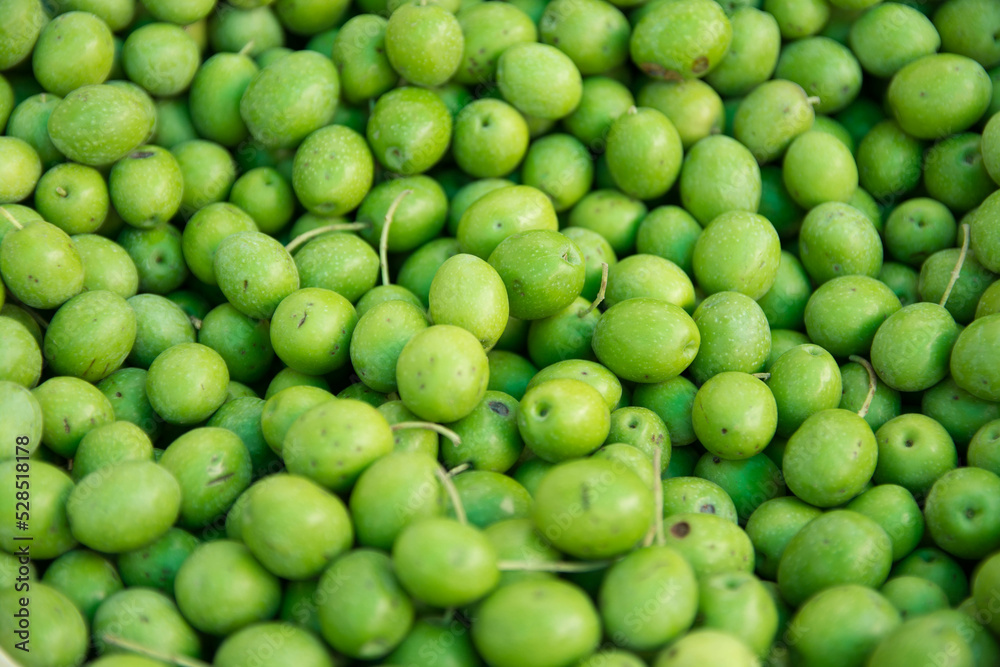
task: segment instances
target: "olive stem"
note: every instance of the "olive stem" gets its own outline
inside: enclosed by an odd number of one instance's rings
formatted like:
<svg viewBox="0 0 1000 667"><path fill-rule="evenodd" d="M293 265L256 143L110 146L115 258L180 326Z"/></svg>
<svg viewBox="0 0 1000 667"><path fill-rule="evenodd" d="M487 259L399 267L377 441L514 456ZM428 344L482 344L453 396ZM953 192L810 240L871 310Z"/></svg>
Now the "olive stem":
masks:
<svg viewBox="0 0 1000 667"><path fill-rule="evenodd" d="M196 331L200 331L204 322L199 318L192 316L188 316L191 322Z"/></svg>
<svg viewBox="0 0 1000 667"><path fill-rule="evenodd" d="M455 512L457 520L464 525L468 524L467 516L457 489L447 471L439 465L434 471L448 494Z"/></svg>
<svg viewBox="0 0 1000 667"><path fill-rule="evenodd" d="M453 477L458 475L463 472L471 468L471 464L468 462L466 462L448 470L447 471L449 477Z"/></svg>
<svg viewBox="0 0 1000 667"><path fill-rule="evenodd" d="M69 195L68 194L68 193L63 187L59 186L55 189L56 194L61 197L64 198Z"/></svg>
<svg viewBox="0 0 1000 667"><path fill-rule="evenodd" d="M608 274L609 269L608 264L602 262L602 278L600 287L595 299L586 311L581 312L579 316L581 319L597 308L604 301L607 286Z"/></svg>
<svg viewBox="0 0 1000 667"><path fill-rule="evenodd" d="M238 52L238 55L247 56L252 49L255 45L255 40L251 40L246 43L244 47Z"/></svg>
<svg viewBox="0 0 1000 667"><path fill-rule="evenodd" d="M28 306L11 294L8 297L11 303L21 308L31 316L40 326L44 331L49 327L49 322L42 317L39 313L29 306Z"/></svg>
<svg viewBox="0 0 1000 667"><path fill-rule="evenodd" d="M285 246L286 250L291 253L308 241L316 237L329 232L342 231L359 231L369 227L368 223L335 223L317 228L304 233L298 236Z"/></svg>
<svg viewBox="0 0 1000 667"><path fill-rule="evenodd" d="M767 372L762 372L760 373L756 373L750 374L754 377L763 381L767 380L771 377L771 373Z"/></svg>
<svg viewBox="0 0 1000 667"><path fill-rule="evenodd" d="M388 240L389 232L396 210L404 198L413 192L412 189L406 189L401 192L393 201L386 212L380 238L379 249L382 277L382 283L385 287L390 284L388 262Z"/></svg>
<svg viewBox="0 0 1000 667"><path fill-rule="evenodd" d="M33 309L22 304L22 308L38 323L43 330L47 330L49 326L49 322Z"/></svg>
<svg viewBox="0 0 1000 667"><path fill-rule="evenodd" d="M942 297L939 303L940 307L945 307L953 289L960 275L960 272L967 255L970 239L970 225L966 222L960 228L963 235L963 239L960 253L956 264L951 273L949 281Z"/></svg>
<svg viewBox="0 0 1000 667"><path fill-rule="evenodd" d="M424 429L433 431L447 438L456 446L461 445L461 437L454 431L444 426L432 422L418 421L405 421L391 425L391 430L394 431L409 429Z"/></svg>
<svg viewBox="0 0 1000 667"><path fill-rule="evenodd" d="M610 565L612 561L571 562L563 561L527 561L499 560L496 567L501 571L534 571L555 572L574 573L589 572L601 569Z"/></svg>
<svg viewBox="0 0 1000 667"><path fill-rule="evenodd" d="M877 384L877 377L871 364L865 359L856 355L850 355L849 360L862 365L867 371L869 379L869 389L864 402L858 412L858 416L864 418L867 414L876 392Z"/></svg>
<svg viewBox="0 0 1000 667"><path fill-rule="evenodd" d="M662 448L658 446L655 449L653 458L654 478L654 486L653 490L654 500L654 515L655 537L655 544L662 547L665 543L665 539L663 517L663 491L661 479L662 452Z"/></svg>
<svg viewBox="0 0 1000 667"><path fill-rule="evenodd" d="M143 655L152 659L176 665L180 667L211 667L208 663L186 656L163 653L146 647L134 642L117 637L112 635L104 634L101 639L107 644L116 646L131 652Z"/></svg>
<svg viewBox="0 0 1000 667"><path fill-rule="evenodd" d="M808 98L807 96L807 101L811 106L815 106L819 104L821 102L821 98L817 96L809 96Z"/></svg>
<svg viewBox="0 0 1000 667"><path fill-rule="evenodd" d="M10 223L18 230L23 230L24 226L11 214L4 207L0 206L0 210Z"/></svg>

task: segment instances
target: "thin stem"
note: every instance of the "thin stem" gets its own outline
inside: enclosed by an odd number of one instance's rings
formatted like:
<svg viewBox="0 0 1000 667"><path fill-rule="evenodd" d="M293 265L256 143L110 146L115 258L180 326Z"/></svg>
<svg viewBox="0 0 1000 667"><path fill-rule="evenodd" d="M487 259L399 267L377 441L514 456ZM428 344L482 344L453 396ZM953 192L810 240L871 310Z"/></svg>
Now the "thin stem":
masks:
<svg viewBox="0 0 1000 667"><path fill-rule="evenodd" d="M587 310L580 313L579 317L583 318L599 306L604 301L607 285L609 267L607 263L602 263L602 278L599 290L594 301L592 303Z"/></svg>
<svg viewBox="0 0 1000 667"><path fill-rule="evenodd" d="M0 206L0 211L17 230L21 230L25 227L8 211L4 207Z"/></svg>
<svg viewBox="0 0 1000 667"><path fill-rule="evenodd" d="M821 98L817 96L809 96L808 98L807 96L807 101L811 106L815 106L819 104L821 102Z"/></svg>
<svg viewBox="0 0 1000 667"><path fill-rule="evenodd" d="M335 223L311 230L298 236L285 246L287 251L291 253L296 249L308 241L316 237L329 232L344 231L358 231L363 230L369 227L369 223Z"/></svg>
<svg viewBox="0 0 1000 667"><path fill-rule="evenodd" d="M189 316L189 318L196 331L200 331L203 324L202 320L198 318L193 316Z"/></svg>
<svg viewBox="0 0 1000 667"><path fill-rule="evenodd" d="M238 55L247 56L255 45L255 40L250 40L238 53Z"/></svg>
<svg viewBox="0 0 1000 667"><path fill-rule="evenodd" d="M849 360L862 365L867 371L869 378L869 389L865 400L857 414L863 418L867 415L869 409L876 392L877 384L877 377L871 364L865 359L856 355L850 355Z"/></svg>
<svg viewBox="0 0 1000 667"><path fill-rule="evenodd" d="M960 272L967 255L970 239L970 225L966 222L960 228L963 235L963 239L960 254L955 266L952 271L949 282L939 303L943 308L947 303L954 286L959 278Z"/></svg>
<svg viewBox="0 0 1000 667"><path fill-rule="evenodd" d="M55 189L56 194L61 197L64 198L69 195L68 194L68 193L63 187L59 186Z"/></svg>
<svg viewBox="0 0 1000 667"><path fill-rule="evenodd" d="M572 562L562 561L515 561L501 560L497 562L497 566L500 571L535 571L577 573L596 571L611 565L612 561Z"/></svg>
<svg viewBox="0 0 1000 667"><path fill-rule="evenodd" d="M211 667L208 663L186 656L164 653L146 647L134 642L111 635L105 634L100 638L106 643L153 659L176 665L180 667Z"/></svg>
<svg viewBox="0 0 1000 667"><path fill-rule="evenodd" d="M43 330L47 330L49 326L49 322L44 318L35 310L22 304L22 308L38 323Z"/></svg>
<svg viewBox="0 0 1000 667"><path fill-rule="evenodd" d="M454 477L471 468L471 463L466 462L448 470L447 471L449 477Z"/></svg>
<svg viewBox="0 0 1000 667"><path fill-rule="evenodd" d="M665 538L663 520L663 491L661 478L662 452L661 447L657 446L655 449L653 458L654 476L654 510L655 544L662 547L665 543Z"/></svg>
<svg viewBox="0 0 1000 667"><path fill-rule="evenodd" d="M424 429L433 431L447 438L456 446L462 445L461 437L454 431L444 426L432 422L416 421L406 421L391 425L391 430L395 431L409 429Z"/></svg>
<svg viewBox="0 0 1000 667"><path fill-rule="evenodd" d="M649 527L641 543L641 547L644 548L650 547L653 543L655 539L656 535L655 520Z"/></svg>
<svg viewBox="0 0 1000 667"><path fill-rule="evenodd" d="M770 379L771 374L767 372L762 372L760 373L756 373L750 374L754 377L763 381Z"/></svg>
<svg viewBox="0 0 1000 667"><path fill-rule="evenodd" d="M633 106L630 106L626 113L630 115L635 115L637 112L637 108L635 105L631 105Z"/></svg>
<svg viewBox="0 0 1000 667"><path fill-rule="evenodd" d="M467 516L457 489L449 474L439 465L434 471L448 494L454 509L458 521L463 524L468 524Z"/></svg>
<svg viewBox="0 0 1000 667"><path fill-rule="evenodd" d="M18 306L30 315L40 326L44 331L49 327L49 322L43 318L40 314L31 307L19 300L11 294L8 297L11 303Z"/></svg>
<svg viewBox="0 0 1000 667"><path fill-rule="evenodd" d="M386 212L380 238L379 249L379 254L381 266L382 280L382 285L389 285L388 250L388 240L389 232L396 210L404 198L413 192L410 188L401 192L393 201Z"/></svg>

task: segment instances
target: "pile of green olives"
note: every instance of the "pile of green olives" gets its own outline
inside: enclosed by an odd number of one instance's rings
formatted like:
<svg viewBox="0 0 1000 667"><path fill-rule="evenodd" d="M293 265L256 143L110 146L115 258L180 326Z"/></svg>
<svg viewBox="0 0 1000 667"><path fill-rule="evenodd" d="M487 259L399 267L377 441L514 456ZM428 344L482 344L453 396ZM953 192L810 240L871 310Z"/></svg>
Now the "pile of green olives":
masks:
<svg viewBox="0 0 1000 667"><path fill-rule="evenodd" d="M0 663L43 667L1000 667L1000 1L985 0L0 0Z"/></svg>

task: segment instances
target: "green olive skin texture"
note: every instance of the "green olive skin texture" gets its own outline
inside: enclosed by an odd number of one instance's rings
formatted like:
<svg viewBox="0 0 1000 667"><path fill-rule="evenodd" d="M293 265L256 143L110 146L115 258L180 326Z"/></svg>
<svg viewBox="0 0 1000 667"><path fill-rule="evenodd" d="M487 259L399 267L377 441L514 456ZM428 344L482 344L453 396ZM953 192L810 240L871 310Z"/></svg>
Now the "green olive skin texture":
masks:
<svg viewBox="0 0 1000 667"><path fill-rule="evenodd" d="M0 577L0 654L29 667L919 667L1000 667L1000 147L1000 0L0 0Z"/></svg>

